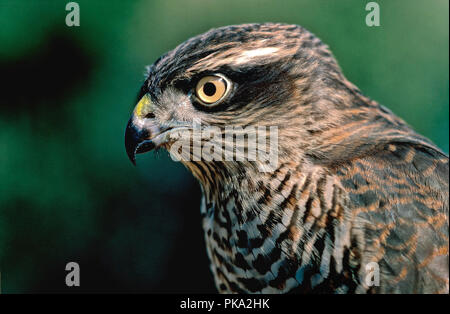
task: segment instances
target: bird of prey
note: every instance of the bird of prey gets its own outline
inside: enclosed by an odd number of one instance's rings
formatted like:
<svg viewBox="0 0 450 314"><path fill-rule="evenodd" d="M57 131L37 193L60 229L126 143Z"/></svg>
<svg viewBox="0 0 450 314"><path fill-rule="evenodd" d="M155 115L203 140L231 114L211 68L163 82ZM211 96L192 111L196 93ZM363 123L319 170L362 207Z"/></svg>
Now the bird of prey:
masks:
<svg viewBox="0 0 450 314"><path fill-rule="evenodd" d="M277 126L277 164L271 171L261 171L260 160L221 160L201 158L180 160L199 181L203 192L201 210L207 251L218 292L226 293L449 293L449 220L449 177L448 156L426 138L418 134L388 109L363 95L360 90L346 79L327 45L301 26L272 23L235 25L214 29L190 39L164 55L148 68L147 77L140 91L139 101L126 128L125 145L129 158L134 162L136 153L143 153L159 147L170 149L177 141L169 135L177 131L192 132L194 121L199 119L203 126L213 126L221 133L228 126Z"/></svg>

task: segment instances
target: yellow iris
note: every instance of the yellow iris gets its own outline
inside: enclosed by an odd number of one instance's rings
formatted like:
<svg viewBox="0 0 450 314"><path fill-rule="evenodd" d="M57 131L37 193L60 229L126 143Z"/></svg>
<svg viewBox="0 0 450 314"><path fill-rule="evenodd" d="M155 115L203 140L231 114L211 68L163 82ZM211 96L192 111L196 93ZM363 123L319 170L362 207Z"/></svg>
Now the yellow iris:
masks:
<svg viewBox="0 0 450 314"><path fill-rule="evenodd" d="M202 78L197 84L195 92L198 99L203 103L207 105L215 104L223 98L227 92L228 88L226 80L222 77L217 75L207 76Z"/></svg>

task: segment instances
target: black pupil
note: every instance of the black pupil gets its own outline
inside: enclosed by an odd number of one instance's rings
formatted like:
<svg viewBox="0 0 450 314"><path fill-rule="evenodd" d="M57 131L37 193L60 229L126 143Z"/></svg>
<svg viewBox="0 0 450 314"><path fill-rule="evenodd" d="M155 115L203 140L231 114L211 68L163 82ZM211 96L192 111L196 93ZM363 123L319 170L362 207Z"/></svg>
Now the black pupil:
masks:
<svg viewBox="0 0 450 314"><path fill-rule="evenodd" d="M216 92L216 88L214 84L209 82L207 83L205 83L203 87L203 92L208 96L213 96Z"/></svg>

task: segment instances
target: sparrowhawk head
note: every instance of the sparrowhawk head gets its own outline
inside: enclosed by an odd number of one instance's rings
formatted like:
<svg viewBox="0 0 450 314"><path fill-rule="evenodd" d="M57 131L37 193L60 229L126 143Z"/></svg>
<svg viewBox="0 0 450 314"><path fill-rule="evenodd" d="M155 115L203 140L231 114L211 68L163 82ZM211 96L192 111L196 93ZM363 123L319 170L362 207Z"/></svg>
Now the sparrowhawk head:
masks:
<svg viewBox="0 0 450 314"><path fill-rule="evenodd" d="M148 69L147 77L139 93L139 101L127 126L125 142L129 158L134 162L136 153L142 153L157 147L169 148L172 143L168 134L178 130L190 131L195 120L201 121L202 125L214 126L222 129L227 126L247 127L251 126L266 127L275 125L278 129L278 154L281 163L285 157L291 160L309 158L325 163L339 161L344 154L346 159L382 142L383 124L403 129L404 125L400 119L393 118L387 110L365 98L353 84L346 80L327 46L311 33L300 26L268 23L230 26L214 29L190 39L159 58ZM195 163L185 162L196 176ZM216 163L215 168L224 166ZM251 162L243 166L251 167Z"/></svg>

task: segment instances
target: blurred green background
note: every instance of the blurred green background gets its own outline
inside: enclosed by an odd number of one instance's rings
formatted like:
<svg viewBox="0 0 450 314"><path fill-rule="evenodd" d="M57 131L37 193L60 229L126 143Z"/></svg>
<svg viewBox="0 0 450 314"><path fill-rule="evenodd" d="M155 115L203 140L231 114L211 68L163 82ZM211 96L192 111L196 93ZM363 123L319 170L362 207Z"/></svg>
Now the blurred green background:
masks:
<svg viewBox="0 0 450 314"><path fill-rule="evenodd" d="M190 37L214 27L249 22L280 22L300 24L317 35L330 46L347 77L367 95L388 107L447 152L449 148L449 4L447 0L414 0L378 1L381 9L381 27L365 26L365 0L227 1L196 0L182 1L78 1L81 11L80 27L66 27L66 1L0 1L0 262L2 291L6 293L39 292L214 292L203 240L199 212L200 190L196 182L182 165L172 162L165 153L143 155L138 158L138 167L133 167L126 156L123 143L124 129L140 85L143 81L144 66L151 63L160 55ZM79 262L81 269L81 288L65 287L65 264L72 261Z"/></svg>

